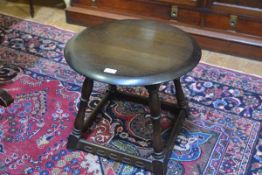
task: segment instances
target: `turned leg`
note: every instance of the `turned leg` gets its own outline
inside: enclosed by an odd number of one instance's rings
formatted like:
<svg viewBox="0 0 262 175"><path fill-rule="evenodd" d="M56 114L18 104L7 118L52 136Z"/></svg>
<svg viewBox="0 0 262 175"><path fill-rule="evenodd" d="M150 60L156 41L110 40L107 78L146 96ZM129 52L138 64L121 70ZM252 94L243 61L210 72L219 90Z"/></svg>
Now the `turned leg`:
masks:
<svg viewBox="0 0 262 175"><path fill-rule="evenodd" d="M178 107L185 110L188 117L188 105L185 97L184 94L183 90L181 85L180 78L176 79L174 81L176 91L176 95Z"/></svg>
<svg viewBox="0 0 262 175"><path fill-rule="evenodd" d="M153 174L157 175L161 175L165 174L166 169L166 165L164 165L163 158L164 158L163 147L163 143L161 135L161 128L160 124L161 110L161 104L160 102L158 93L160 85L153 85L149 86L146 86L147 91L148 89L149 95L149 105L151 116L153 127L153 135L152 139L153 147L154 151L153 156L155 160L153 162Z"/></svg>
<svg viewBox="0 0 262 175"><path fill-rule="evenodd" d="M93 80L87 78L86 77L83 83L81 95L80 104L78 112L76 118L74 122L74 126L73 130L68 139L67 149L76 149L77 143L81 136L81 132L83 129L85 125L85 113L92 90L93 86Z"/></svg>

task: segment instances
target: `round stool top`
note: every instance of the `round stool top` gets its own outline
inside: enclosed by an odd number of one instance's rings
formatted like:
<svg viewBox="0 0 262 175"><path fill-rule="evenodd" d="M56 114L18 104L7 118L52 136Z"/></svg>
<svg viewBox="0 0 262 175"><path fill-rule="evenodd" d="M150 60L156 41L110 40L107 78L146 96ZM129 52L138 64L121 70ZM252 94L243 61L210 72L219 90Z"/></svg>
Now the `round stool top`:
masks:
<svg viewBox="0 0 262 175"><path fill-rule="evenodd" d="M86 29L75 36L67 43L65 50L65 58L69 65L77 72L91 79L110 84L119 85L125 85L132 86L157 84L178 78L194 68L199 62L201 55L201 49L193 39L187 34L181 30L169 25L153 21L143 20L121 20L100 25Z"/></svg>

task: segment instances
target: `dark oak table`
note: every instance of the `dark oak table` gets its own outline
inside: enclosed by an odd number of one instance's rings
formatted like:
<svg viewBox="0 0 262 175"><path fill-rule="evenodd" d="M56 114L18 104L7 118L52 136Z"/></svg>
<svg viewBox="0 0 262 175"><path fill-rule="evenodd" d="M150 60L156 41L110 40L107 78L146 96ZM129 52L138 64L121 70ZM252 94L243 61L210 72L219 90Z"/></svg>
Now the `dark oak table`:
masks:
<svg viewBox="0 0 262 175"><path fill-rule="evenodd" d="M67 148L73 150L78 149L132 165L152 171L156 175L165 174L168 160L174 146L174 140L180 129L187 114L187 105L180 82L180 77L194 68L199 62L201 55L201 50L197 43L184 32L174 27L154 21L140 20L123 20L107 23L86 29L72 38L67 44L65 50L65 58L69 65L77 72L86 77L83 84L80 104L78 113L74 123L74 128L68 139ZM153 129L152 143L154 151L152 160L147 160L143 158L128 154L124 152L86 141L82 139L82 135L90 126L98 113L108 100L115 98L119 98L138 102L149 105ZM93 111L89 117L85 119L85 112L93 86L93 80L109 84L109 90L105 96ZM160 112L162 107L171 110L176 111L174 117L169 139L165 143L161 136L160 120L161 116ZM158 91L161 83L168 81L174 81L176 92L177 104L170 104L160 101ZM144 86L147 90L149 94L148 98L127 94L117 90L117 85L132 86Z"/></svg>

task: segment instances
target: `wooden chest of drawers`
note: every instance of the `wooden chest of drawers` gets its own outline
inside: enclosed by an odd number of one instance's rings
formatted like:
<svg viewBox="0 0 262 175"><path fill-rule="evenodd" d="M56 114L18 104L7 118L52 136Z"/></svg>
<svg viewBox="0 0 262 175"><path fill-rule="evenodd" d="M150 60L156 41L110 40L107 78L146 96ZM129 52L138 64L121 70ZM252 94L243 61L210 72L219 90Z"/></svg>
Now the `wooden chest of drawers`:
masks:
<svg viewBox="0 0 262 175"><path fill-rule="evenodd" d="M142 18L158 20L174 25L188 32L194 37L195 37L203 48L215 51L262 60L262 0L252 0L248 1L244 0L71 0L71 6L66 10L67 20L70 23L78 24L88 26L96 25L105 21L132 18Z"/></svg>

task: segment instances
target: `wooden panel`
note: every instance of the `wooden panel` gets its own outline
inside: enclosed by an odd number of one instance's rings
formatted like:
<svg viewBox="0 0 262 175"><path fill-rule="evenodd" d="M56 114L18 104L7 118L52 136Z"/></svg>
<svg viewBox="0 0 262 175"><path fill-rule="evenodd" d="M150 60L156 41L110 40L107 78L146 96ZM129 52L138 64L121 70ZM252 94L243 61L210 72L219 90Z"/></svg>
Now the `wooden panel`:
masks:
<svg viewBox="0 0 262 175"><path fill-rule="evenodd" d="M66 10L66 19L68 23L76 24L84 26L92 26L104 23L105 22L112 21L112 19L117 18L112 15L108 15L107 17L109 18L104 17L104 15L102 12L102 16L98 16L94 15L91 14L95 12L94 11L90 11L86 9L76 8L73 7ZM121 19L120 17L119 20ZM75 10L76 9L78 10Z"/></svg>
<svg viewBox="0 0 262 175"><path fill-rule="evenodd" d="M211 2L211 3L207 10L210 12L213 12L218 14L233 15L241 16L253 19L254 21L254 19L258 21L262 22L262 8L257 7L253 8L242 6L237 5L235 4L231 4L221 3ZM262 2L261 0L260 1Z"/></svg>
<svg viewBox="0 0 262 175"><path fill-rule="evenodd" d="M182 26L172 20L168 21L162 19L162 22L166 22L170 24L180 28L185 31L190 33L192 36L196 38L198 42L202 47L204 49L208 49L214 51L222 52L234 55L247 57L260 60L262 61L262 37L254 37L246 35L242 35L231 32L222 32L218 30L212 30L201 28L193 28L189 26ZM146 18L142 16L136 16L132 15L132 16L121 14L111 13L104 11L98 10L94 8L87 8L83 9L74 7L71 7L66 10L67 18L67 22L88 26L96 25L113 19L131 19ZM145 17L148 19L155 19L150 17Z"/></svg>
<svg viewBox="0 0 262 175"><path fill-rule="evenodd" d="M95 7L99 9L104 9L115 13L119 13L130 14L130 15L134 14L138 14L142 16L145 16L159 18L168 20L171 19L171 18L177 20L186 24L199 25L200 23L200 16L201 16L199 11L186 8L179 7L178 10L178 14L176 18L172 18L171 16L171 4L165 3L166 4L161 3L155 4L157 3L147 3L150 2L156 2L151 0L150 1L132 0L133 1L127 0L111 0L110 2L107 0L98 0L94 3L91 2L91 0L78 0L77 3L78 1L81 5L85 5L88 7ZM171 0L167 2L179 2L181 1ZM80 7L75 1L74 6ZM196 3L196 1L192 1L190 0L191 4L192 2ZM186 1L187 3L190 1Z"/></svg>
<svg viewBox="0 0 262 175"><path fill-rule="evenodd" d="M229 18L230 20L229 16L213 14L210 13L205 16L205 27L217 29L227 30L231 29L231 28L229 24Z"/></svg>
<svg viewBox="0 0 262 175"><path fill-rule="evenodd" d="M212 3L217 4L228 4L240 6L244 7L257 8L262 8L262 1L260 0L212 0Z"/></svg>
<svg viewBox="0 0 262 175"><path fill-rule="evenodd" d="M209 14L205 16L205 27L212 28L216 29L229 30L242 33L258 36L262 36L262 23L256 20L252 20L245 17L239 16L237 16L237 19L235 27L231 26L230 25L230 16L214 14Z"/></svg>
<svg viewBox="0 0 262 175"><path fill-rule="evenodd" d="M226 30L233 30L237 32L249 34L251 35L262 36L262 9L258 8L262 6L262 1L260 0L245 1L241 0L235 1L237 0L210 0L211 4L210 9L208 9L209 15L207 15L206 20L206 26L208 27ZM237 20L236 25L235 27L231 27L229 24L229 20L231 14L232 15L237 16Z"/></svg>
<svg viewBox="0 0 262 175"><path fill-rule="evenodd" d="M167 3L179 5L196 6L198 5L198 1L196 0L151 0L153 1L166 2Z"/></svg>
<svg viewBox="0 0 262 175"><path fill-rule="evenodd" d="M162 3L148 3L149 1L129 0L98 0L93 3L92 0L74 0L76 1L72 1L72 6L83 7L87 7L94 6L100 9L107 9L110 11L115 11L113 12L136 14L153 17L165 19L170 19L170 5L168 4Z"/></svg>
<svg viewBox="0 0 262 175"><path fill-rule="evenodd" d="M261 0L188 0L107 0L71 0L72 6L79 9L70 9L66 11L68 21L76 24L87 25L94 25L114 19L143 18L157 20L161 20L166 23L191 26L191 34L198 37L200 43L202 43L205 48L217 51L238 55L254 57L262 59L259 54L258 49L262 50L262 11ZM174 4L178 10L175 16L171 18L171 9ZM234 16L237 18L236 25L231 25L230 20ZM254 53L245 50L250 48ZM198 30L201 29L203 33L199 34L196 32L202 32Z"/></svg>
<svg viewBox="0 0 262 175"><path fill-rule="evenodd" d="M212 51L225 53L233 55L238 56L255 59L261 61L262 61L262 56L261 58L262 52L262 51L261 47L257 46L248 45L243 43L234 42L212 38L194 34L193 37L197 40L201 47Z"/></svg>
<svg viewBox="0 0 262 175"><path fill-rule="evenodd" d="M262 37L262 22L260 22L253 20L247 19L243 17L238 17L238 19L236 27L236 32L239 32L253 35L260 36Z"/></svg>
<svg viewBox="0 0 262 175"><path fill-rule="evenodd" d="M196 25L196 26L200 25L201 15L202 14L198 11L196 11L188 9L178 8L178 17L176 18L179 22L187 24Z"/></svg>

